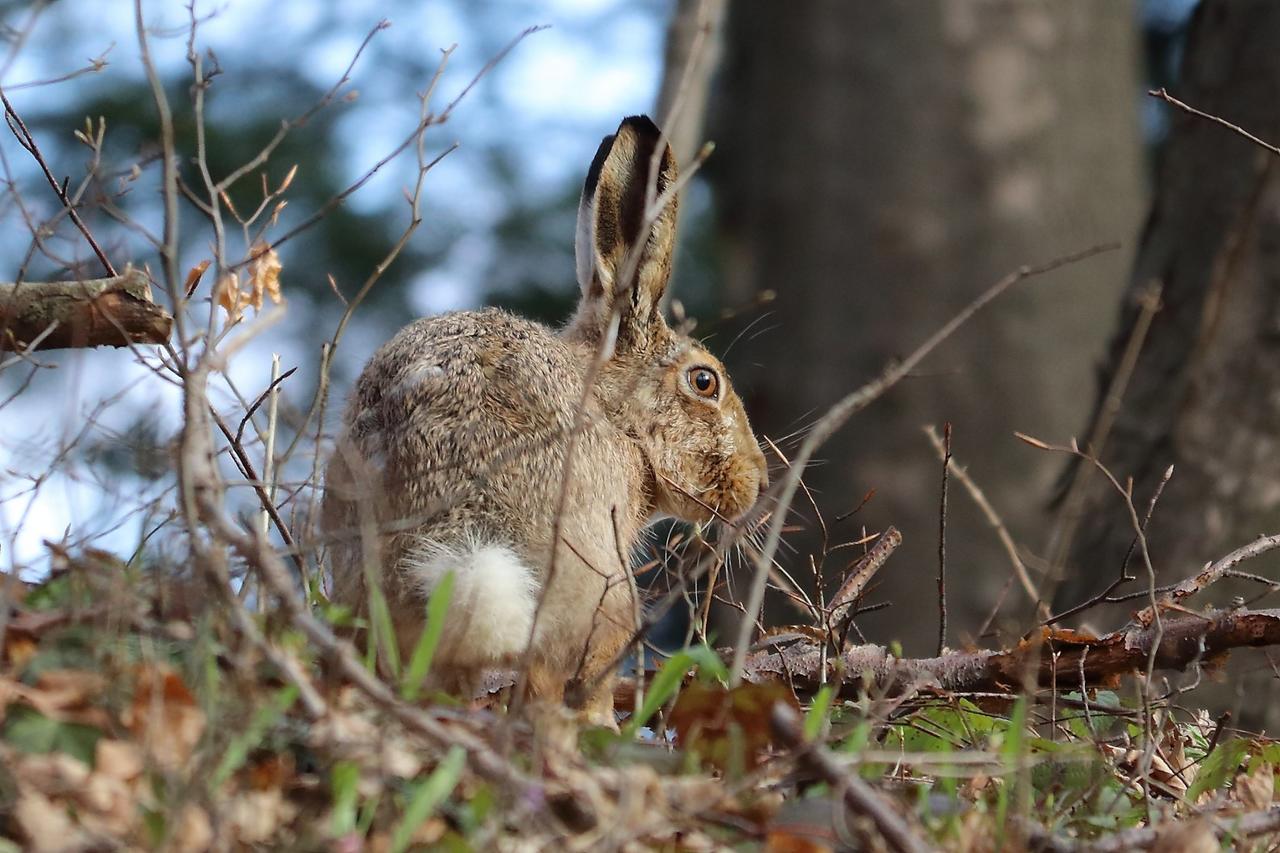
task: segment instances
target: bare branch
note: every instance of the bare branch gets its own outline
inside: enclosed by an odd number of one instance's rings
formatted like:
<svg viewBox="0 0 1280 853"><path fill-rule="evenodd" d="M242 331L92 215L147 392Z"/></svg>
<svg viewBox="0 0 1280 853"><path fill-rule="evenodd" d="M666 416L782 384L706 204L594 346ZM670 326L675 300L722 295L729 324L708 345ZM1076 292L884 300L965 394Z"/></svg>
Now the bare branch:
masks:
<svg viewBox="0 0 1280 853"><path fill-rule="evenodd" d="M1247 560L1280 547L1280 534L1261 537L1214 562L1207 564L1200 573L1180 583L1157 603L1161 607L1175 605L1184 599L1201 591L1225 576L1237 565ZM1145 623L1151 619L1151 608L1148 607L1135 616L1137 620Z"/></svg>
<svg viewBox="0 0 1280 853"><path fill-rule="evenodd" d="M1236 648L1280 645L1280 610L1210 610L1202 615L1179 609L1164 613L1161 626L1132 623L1101 638L1075 631L1044 628L1012 649L998 651L954 652L935 658L909 659L893 657L882 645L854 646L830 661L823 682L821 643L803 639L782 648L774 647L749 654L744 665L744 676L754 682L785 678L804 689L815 689L822 683L840 683L843 695L857 696L868 689L892 695L924 685L955 693L1006 691L1020 687L1027 673L1042 687L1052 687L1058 671L1074 673L1089 686L1112 685L1125 675L1145 672L1149 665L1166 670L1182 670Z"/></svg>
<svg viewBox="0 0 1280 853"><path fill-rule="evenodd" d="M1147 94L1163 101L1187 113L1212 122L1224 127L1241 136L1256 145L1274 154L1280 155L1280 148L1264 141L1253 135L1242 128L1214 115L1199 110L1171 96L1164 88L1149 90Z"/></svg>
<svg viewBox="0 0 1280 853"><path fill-rule="evenodd" d="M103 266L108 276L116 276L116 270L94 238L77 211L73 202L68 196L65 186L59 182L52 172L32 134L5 94L4 89L0 87L0 97L10 129L24 149L28 151L39 166L47 181L66 209L69 217L80 231Z"/></svg>

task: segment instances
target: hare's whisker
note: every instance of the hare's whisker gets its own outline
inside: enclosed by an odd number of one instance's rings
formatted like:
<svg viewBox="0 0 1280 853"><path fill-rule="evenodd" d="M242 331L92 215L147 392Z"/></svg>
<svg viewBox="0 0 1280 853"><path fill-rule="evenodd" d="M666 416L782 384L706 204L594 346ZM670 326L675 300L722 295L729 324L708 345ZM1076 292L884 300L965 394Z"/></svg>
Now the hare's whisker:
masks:
<svg viewBox="0 0 1280 853"><path fill-rule="evenodd" d="M729 354L738 341L756 325L771 316L775 312L771 311L766 311L753 320L738 333L722 353L722 358L727 358Z"/></svg>

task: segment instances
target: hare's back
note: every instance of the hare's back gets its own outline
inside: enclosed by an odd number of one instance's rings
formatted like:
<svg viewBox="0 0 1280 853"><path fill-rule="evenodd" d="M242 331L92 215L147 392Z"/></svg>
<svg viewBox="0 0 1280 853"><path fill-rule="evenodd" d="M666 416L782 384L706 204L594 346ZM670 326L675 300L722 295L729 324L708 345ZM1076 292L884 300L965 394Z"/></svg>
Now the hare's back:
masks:
<svg viewBox="0 0 1280 853"><path fill-rule="evenodd" d="M516 450L515 446L565 433L571 426L576 402L581 399L581 370L569 348L547 328L496 308L423 318L407 326L377 352L359 378L348 416L348 430L369 457L408 474L415 469L472 471Z"/></svg>

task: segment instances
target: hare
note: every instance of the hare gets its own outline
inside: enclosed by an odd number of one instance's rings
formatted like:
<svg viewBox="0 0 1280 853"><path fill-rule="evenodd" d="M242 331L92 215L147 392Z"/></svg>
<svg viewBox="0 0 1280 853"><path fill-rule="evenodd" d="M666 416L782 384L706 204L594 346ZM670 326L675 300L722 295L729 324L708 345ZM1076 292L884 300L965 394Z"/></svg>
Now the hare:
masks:
<svg viewBox="0 0 1280 853"><path fill-rule="evenodd" d="M580 302L568 326L558 331L494 308L417 319L374 354L356 383L326 475L322 520L330 541L333 599L365 612L371 583L381 585L403 660L423 630L426 599L447 573L453 573L453 592L431 675L437 686L465 690L483 670L528 662L530 698L562 702L570 685L588 720L614 726L611 665L637 628L638 603L628 561L646 526L663 516L699 522L740 518L755 502L768 482L766 462L722 364L693 340L669 327L659 307L670 273L677 210L674 191L655 217L650 214L677 180L673 155L650 118L627 118L601 143L587 176L579 209L576 249Z"/></svg>

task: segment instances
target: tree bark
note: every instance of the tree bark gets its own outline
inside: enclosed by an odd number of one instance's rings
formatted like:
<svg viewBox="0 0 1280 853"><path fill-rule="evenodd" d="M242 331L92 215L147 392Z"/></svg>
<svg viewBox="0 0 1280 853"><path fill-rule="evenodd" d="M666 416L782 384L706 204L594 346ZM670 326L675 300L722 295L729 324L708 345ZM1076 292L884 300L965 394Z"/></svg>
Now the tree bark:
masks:
<svg viewBox="0 0 1280 853"><path fill-rule="evenodd" d="M1121 313L1102 387L1112 383L1142 313L1136 301L1153 283L1161 289L1162 305L1154 317L1100 457L1121 481L1133 476L1135 502L1144 508L1170 464L1175 466L1146 534L1156 572L1178 577L1274 523L1280 508L1280 251L1280 158L1217 124L1181 111L1171 112L1171 133L1156 175L1155 194ZM1181 82L1169 93L1193 107L1229 121L1274 144L1280 141L1280 5L1268 0L1204 0L1192 23ZM1106 586L1114 576L1135 535L1118 495L1082 465L1079 474L1091 476L1058 604L1066 607ZM1093 422L1105 416L1101 401Z"/></svg>
<svg viewBox="0 0 1280 853"><path fill-rule="evenodd" d="M1051 4L1019 0L984 2L851 3L828 0L803 4L743 3L730 7L724 84L713 125L718 153L707 163L717 187L730 304L749 305L762 291L777 291L769 317L729 354L734 378L760 431L779 441L928 336L982 289L1013 269L1098 243L1129 238L1139 218L1141 168L1136 109L1136 36L1131 5L1104 0ZM1117 252L1014 293L945 346L919 373L855 420L824 451L825 464L806 474L835 544L893 524L905 541L874 595L896 606L858 619L864 630L919 651L933 645L938 618L932 581L937 572L939 465L920 427L952 422L955 459L967 467L1019 542L1038 549L1045 524L1039 500L1058 473L1058 463L1014 442L1013 430L1065 438L1081 421L1093 387L1093 361L1105 348L1108 308L1120 292L1129 259ZM972 633L1011 569L1000 543L965 494L954 492L947 532L953 643ZM821 545L811 510L800 506L809 535L788 537L799 548L798 576L810 576L805 555ZM837 523L872 488L876 496L852 519ZM836 551L826 569L837 573L847 561Z"/></svg>
<svg viewBox="0 0 1280 853"><path fill-rule="evenodd" d="M81 281L0 283L0 351L106 346L121 347L133 344L162 344L168 340L173 320L166 310L153 301L149 277L142 270L130 269L115 277Z"/></svg>

